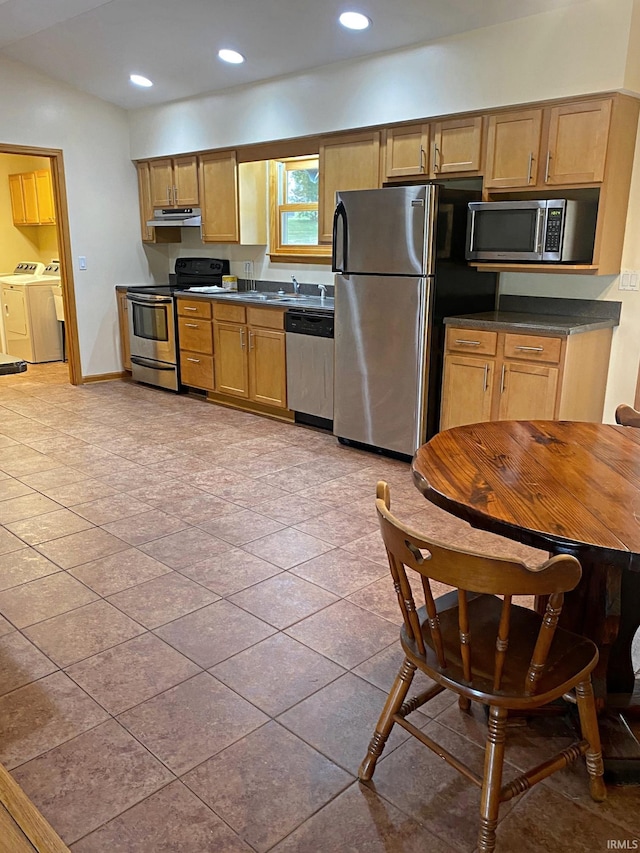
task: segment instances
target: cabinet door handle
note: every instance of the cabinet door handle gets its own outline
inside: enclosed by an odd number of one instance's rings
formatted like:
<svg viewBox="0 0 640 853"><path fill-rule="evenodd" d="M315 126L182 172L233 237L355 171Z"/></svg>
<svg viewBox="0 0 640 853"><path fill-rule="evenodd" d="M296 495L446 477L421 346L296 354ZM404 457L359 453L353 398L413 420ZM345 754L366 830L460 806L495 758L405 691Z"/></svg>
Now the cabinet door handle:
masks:
<svg viewBox="0 0 640 853"><path fill-rule="evenodd" d="M253 348L253 333L250 329L248 333L249 339L249 350L252 350Z"/></svg>
<svg viewBox="0 0 640 853"><path fill-rule="evenodd" d="M500 391L501 395L504 392L505 388L505 379L506 367L503 363L502 367L501 378L501 386Z"/></svg>
<svg viewBox="0 0 640 853"><path fill-rule="evenodd" d="M176 207L178 203L177 188L175 185L173 188L174 202L173 202Z"/></svg>
<svg viewBox="0 0 640 853"><path fill-rule="evenodd" d="M420 160L419 171L422 173L426 172L426 151L422 144L420 146ZM437 167L434 163L434 171Z"/></svg>
<svg viewBox="0 0 640 853"><path fill-rule="evenodd" d="M185 327L190 328L199 328L199 324L188 323L184 323Z"/></svg>
<svg viewBox="0 0 640 853"><path fill-rule="evenodd" d="M484 373L484 389L483 387L484 392L486 392L488 388L488 383L489 363L485 364Z"/></svg>
<svg viewBox="0 0 640 853"><path fill-rule="evenodd" d="M245 347L244 329L242 327L240 330L240 340L241 348L244 349Z"/></svg>
<svg viewBox="0 0 640 853"><path fill-rule="evenodd" d="M480 341L463 339L456 339L455 342L456 344L472 346L480 346L481 342Z"/></svg>
<svg viewBox="0 0 640 853"><path fill-rule="evenodd" d="M187 306L182 306L182 309L180 310L195 312L199 311L197 307Z"/></svg>
<svg viewBox="0 0 640 853"><path fill-rule="evenodd" d="M439 149L436 143L434 143L434 172L438 172L440 169L439 159L440 153Z"/></svg>
<svg viewBox="0 0 640 853"><path fill-rule="evenodd" d="M192 357L187 357L187 361L198 364L200 363L200 359L190 358Z"/></svg>
<svg viewBox="0 0 640 853"><path fill-rule="evenodd" d="M538 352L543 352L545 347L539 346L535 346L516 345L515 349L523 351Z"/></svg>
<svg viewBox="0 0 640 853"><path fill-rule="evenodd" d="M531 183L532 170L533 156L533 152L530 152L529 157L528 163L528 167L527 184Z"/></svg>
<svg viewBox="0 0 640 853"><path fill-rule="evenodd" d="M172 204L171 195L171 187L169 186L167 186L167 199L168 205L171 205Z"/></svg>
<svg viewBox="0 0 640 853"><path fill-rule="evenodd" d="M548 181L549 177L549 170L550 166L551 152L549 151L548 150L546 159L545 176L545 183Z"/></svg>

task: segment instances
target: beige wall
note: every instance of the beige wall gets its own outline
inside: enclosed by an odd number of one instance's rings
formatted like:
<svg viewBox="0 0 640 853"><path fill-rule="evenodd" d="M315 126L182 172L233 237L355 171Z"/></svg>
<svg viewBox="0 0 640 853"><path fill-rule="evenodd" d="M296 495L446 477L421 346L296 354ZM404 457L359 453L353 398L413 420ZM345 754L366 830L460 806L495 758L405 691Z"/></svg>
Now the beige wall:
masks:
<svg viewBox="0 0 640 853"><path fill-rule="evenodd" d="M68 206L82 374L91 375L120 371L119 338L114 287L116 283L145 282L153 279L140 241L136 171L129 157L128 121L125 111L45 77L17 62L0 59L0 143L58 149L63 149ZM79 255L87 258L87 271L78 270Z"/></svg>
<svg viewBox="0 0 640 853"><path fill-rule="evenodd" d="M131 156L137 159L286 138L524 102L623 88L627 69L627 55L634 0L587 0L580 4L451 37L417 47L315 69L299 75L130 112Z"/></svg>
<svg viewBox="0 0 640 853"><path fill-rule="evenodd" d="M12 174L50 168L50 159L19 155L0 154L0 272L11 272L20 261L39 261L46 264L58 256L56 229L54 225L16 227L13 223L8 176Z"/></svg>

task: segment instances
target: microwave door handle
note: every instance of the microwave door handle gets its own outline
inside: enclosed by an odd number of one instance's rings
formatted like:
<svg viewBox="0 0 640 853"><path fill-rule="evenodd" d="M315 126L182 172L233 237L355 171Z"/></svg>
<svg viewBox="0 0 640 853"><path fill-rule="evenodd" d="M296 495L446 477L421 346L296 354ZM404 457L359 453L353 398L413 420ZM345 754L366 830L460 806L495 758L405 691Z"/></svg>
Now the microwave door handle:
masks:
<svg viewBox="0 0 640 853"><path fill-rule="evenodd" d="M333 244L332 255L332 271L343 273L347 267L347 247L348 233L346 211L344 204L341 200L336 207L334 214L333 221L332 244ZM337 239L338 235L338 221L342 219L342 256L340 265L338 262L338 243Z"/></svg>
<svg viewBox="0 0 640 853"><path fill-rule="evenodd" d="M537 215L535 241L535 252L540 255L540 259L542 259L543 245L543 229L546 219L546 208L539 208Z"/></svg>
<svg viewBox="0 0 640 853"><path fill-rule="evenodd" d="M472 209L470 220L470 228L468 242L468 247L470 252L475 252L474 243L475 230L476 218L476 211Z"/></svg>

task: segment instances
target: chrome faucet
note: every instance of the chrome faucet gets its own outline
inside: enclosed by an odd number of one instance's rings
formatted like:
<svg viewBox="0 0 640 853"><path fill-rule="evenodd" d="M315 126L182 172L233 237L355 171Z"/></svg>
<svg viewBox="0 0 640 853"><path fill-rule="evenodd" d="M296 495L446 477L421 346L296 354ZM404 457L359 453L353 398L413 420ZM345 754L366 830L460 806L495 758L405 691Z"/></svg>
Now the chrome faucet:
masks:
<svg viewBox="0 0 640 853"><path fill-rule="evenodd" d="M317 284L317 286L320 292L320 296L321 300L324 300L326 296L327 291L327 287L325 285L321 284Z"/></svg>
<svg viewBox="0 0 640 853"><path fill-rule="evenodd" d="M299 294L300 292L300 286L295 276L291 274L291 278L293 283L294 291L294 293Z"/></svg>

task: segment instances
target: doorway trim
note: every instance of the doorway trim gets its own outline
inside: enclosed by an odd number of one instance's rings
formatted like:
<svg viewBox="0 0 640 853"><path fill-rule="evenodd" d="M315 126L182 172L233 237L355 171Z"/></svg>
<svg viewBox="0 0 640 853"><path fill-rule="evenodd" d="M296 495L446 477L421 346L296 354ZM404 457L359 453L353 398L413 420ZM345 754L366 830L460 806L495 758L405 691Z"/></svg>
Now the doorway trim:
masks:
<svg viewBox="0 0 640 853"><path fill-rule="evenodd" d="M0 153L46 157L50 158L59 253L62 275L64 281L63 294L63 301L65 313L66 341L70 384L78 385L83 383L80 358L76 306L72 264L72 260L63 156L63 150L0 143Z"/></svg>

